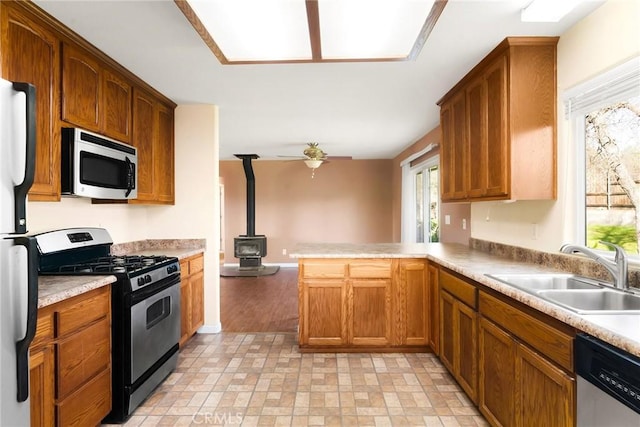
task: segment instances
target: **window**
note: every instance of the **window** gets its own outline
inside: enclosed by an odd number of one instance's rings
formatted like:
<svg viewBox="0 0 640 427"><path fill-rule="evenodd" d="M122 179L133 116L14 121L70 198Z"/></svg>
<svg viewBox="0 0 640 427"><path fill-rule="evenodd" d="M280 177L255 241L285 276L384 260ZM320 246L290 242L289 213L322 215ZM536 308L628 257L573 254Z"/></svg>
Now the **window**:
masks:
<svg viewBox="0 0 640 427"><path fill-rule="evenodd" d="M598 241L605 241L621 245L628 254L638 254L640 231L640 58L636 58L569 91L565 97L567 110L574 123L574 135L578 157L576 169L578 173L576 188L578 195L577 203L579 220L576 232L576 241L593 249L612 250Z"/></svg>
<svg viewBox="0 0 640 427"><path fill-rule="evenodd" d="M402 176L402 243L415 243L438 242L440 238L440 225L439 221L440 213L439 188L439 158L436 154L429 156L429 151L435 147L430 145L420 152L415 154L401 163L403 169Z"/></svg>

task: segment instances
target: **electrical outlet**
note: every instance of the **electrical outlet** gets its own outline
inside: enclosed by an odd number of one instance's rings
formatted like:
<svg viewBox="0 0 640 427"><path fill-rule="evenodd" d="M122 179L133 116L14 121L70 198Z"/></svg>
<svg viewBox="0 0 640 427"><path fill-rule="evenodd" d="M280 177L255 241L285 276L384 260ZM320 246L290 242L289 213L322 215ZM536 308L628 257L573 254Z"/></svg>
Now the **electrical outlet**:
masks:
<svg viewBox="0 0 640 427"><path fill-rule="evenodd" d="M284 248L282 250L282 255L287 255L287 250L288 249Z"/></svg>
<svg viewBox="0 0 640 427"><path fill-rule="evenodd" d="M451 220L450 215L445 215L445 225L450 225Z"/></svg>
<svg viewBox="0 0 640 427"><path fill-rule="evenodd" d="M537 240L538 238L538 225L537 223L533 223L532 226L532 240Z"/></svg>
<svg viewBox="0 0 640 427"><path fill-rule="evenodd" d="M466 230L467 226L467 222L466 219L462 219L462 229L465 230Z"/></svg>

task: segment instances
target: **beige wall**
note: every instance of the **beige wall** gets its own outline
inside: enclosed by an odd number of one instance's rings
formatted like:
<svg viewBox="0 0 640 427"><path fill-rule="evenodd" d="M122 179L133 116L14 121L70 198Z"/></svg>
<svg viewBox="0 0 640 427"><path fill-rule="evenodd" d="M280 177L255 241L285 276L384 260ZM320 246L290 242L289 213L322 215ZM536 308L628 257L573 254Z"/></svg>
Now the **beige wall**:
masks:
<svg viewBox="0 0 640 427"><path fill-rule="evenodd" d="M440 144L440 127L436 127L398 155L393 159L392 174L392 181L393 189L392 200L393 242L401 242L401 237L402 170L400 165L402 161L415 153L419 152L430 144ZM467 244L470 236L470 203L442 203L440 211L440 219L441 227L440 242L457 243ZM446 225L444 219L447 214L450 218L450 224ZM464 230L462 225L464 219L468 225ZM434 155L438 154L438 149L432 154Z"/></svg>
<svg viewBox="0 0 640 427"><path fill-rule="evenodd" d="M571 125L564 117L562 101L562 95L565 90L640 54L640 3L636 0L610 0L562 35L558 45L557 73L558 83L558 201L520 201L509 204L498 202L472 203L471 208L471 223L472 237L548 251L557 251L562 244L576 240L575 219L578 214L575 210L575 155L572 142Z"/></svg>
<svg viewBox="0 0 640 427"><path fill-rule="evenodd" d="M252 161L256 182L256 234L267 235L268 253L264 263L290 263L296 261L281 253L285 248L288 253L300 242L350 242L357 243L388 242L392 240L391 197L391 160L339 160L324 164L315 172L315 177L311 178L311 172L302 161L259 160ZM233 238L246 232L246 180L241 160L220 161L220 174L224 184L225 263L238 263L233 254Z"/></svg>
<svg viewBox="0 0 640 427"><path fill-rule="evenodd" d="M33 232L72 227L104 227L109 231L115 243L120 243L138 240L165 238L206 238L207 250L205 257L205 326L213 330L220 328L219 305L219 265L217 261L219 221L213 220L219 216L218 183L218 130L217 107L204 105L178 106L175 113L175 176L176 202L174 206L104 205L92 205L90 199L63 197L62 202L32 202L28 204L29 231Z"/></svg>

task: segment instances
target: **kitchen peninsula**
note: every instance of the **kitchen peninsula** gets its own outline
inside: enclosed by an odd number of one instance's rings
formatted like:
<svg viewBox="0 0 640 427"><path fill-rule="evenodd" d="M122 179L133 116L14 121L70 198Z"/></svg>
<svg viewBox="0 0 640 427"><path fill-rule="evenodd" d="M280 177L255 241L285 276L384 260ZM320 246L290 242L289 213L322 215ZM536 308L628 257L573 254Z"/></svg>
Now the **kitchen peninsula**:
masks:
<svg viewBox="0 0 640 427"><path fill-rule="evenodd" d="M353 299L360 295L379 302L374 306L383 313L388 304L391 313L396 313L394 298L399 299L399 289L393 287L394 281L400 280L403 274L401 265L423 263L426 270L424 296L427 300L437 298L440 286L438 280L439 272L472 282L475 286L494 294L498 294L576 329L585 332L640 357L640 315L635 314L599 315L581 315L570 311L506 284L490 278L485 274L516 273L547 273L565 271L586 274L572 267L571 261L584 262L580 258L553 253L545 253L507 246L515 255L504 256L465 245L442 243L415 244L387 243L363 244L333 243L298 244L289 255L299 261L299 299L300 321L299 335L301 349L314 349L308 333L315 331L327 334L335 339L315 341L324 350L331 346L353 347L352 342L345 346L346 335L336 340L335 324L340 321L348 332L348 324L358 320L358 301ZM316 323L322 317L332 318L332 323L323 326ZM438 312L438 306L431 300L422 305ZM426 316L434 319L429 326L433 334L439 330L432 324L438 316ZM637 271L630 274L631 283L637 285ZM366 314L369 320L377 315L372 307ZM405 277L417 276L414 266L410 273L405 272ZM415 305L411 299L421 294L415 289L408 302ZM389 292L382 290L384 280L389 284ZM396 327L398 323L391 322L390 328ZM331 304L338 304L341 308L337 310ZM480 245L487 242L475 241ZM329 317L326 310L332 310ZM384 343L381 347L393 345ZM382 323L377 317L375 322Z"/></svg>

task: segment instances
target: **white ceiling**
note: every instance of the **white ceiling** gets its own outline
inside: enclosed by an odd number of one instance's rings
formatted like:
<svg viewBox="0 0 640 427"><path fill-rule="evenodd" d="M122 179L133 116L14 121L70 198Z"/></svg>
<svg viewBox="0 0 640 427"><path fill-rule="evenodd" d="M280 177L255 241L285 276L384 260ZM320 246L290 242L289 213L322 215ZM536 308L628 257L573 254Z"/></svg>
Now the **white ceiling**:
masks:
<svg viewBox="0 0 640 427"><path fill-rule="evenodd" d="M440 113L435 102L506 36L525 35L560 35L603 2L588 1L557 24L520 23L520 10L532 0L450 0L416 61L410 62L295 64L279 65L221 65L194 30L172 0L138 1L81 1L35 0L39 6L178 104L206 103L219 106L220 128L220 159L232 159L234 153L255 153L264 158L274 158L278 155L300 155L308 141L316 141L330 156L353 156L359 159L392 158L438 124Z"/></svg>

